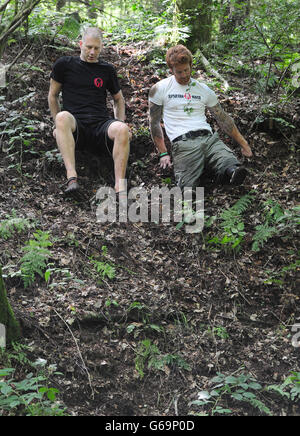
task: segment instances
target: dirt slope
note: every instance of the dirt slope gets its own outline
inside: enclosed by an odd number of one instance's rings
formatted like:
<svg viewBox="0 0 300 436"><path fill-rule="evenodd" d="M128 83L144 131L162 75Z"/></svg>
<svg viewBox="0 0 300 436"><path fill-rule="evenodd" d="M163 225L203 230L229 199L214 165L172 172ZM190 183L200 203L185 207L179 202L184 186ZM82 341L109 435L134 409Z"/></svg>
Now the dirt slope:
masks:
<svg viewBox="0 0 300 436"><path fill-rule="evenodd" d="M281 274L284 267L295 263L297 256L297 240L292 230L273 235L257 253L251 249L255 226L262 222L262 203L271 198L286 211L296 205L299 169L294 148L295 132L291 129L280 131L265 125L250 127L257 113L256 97L247 86L230 95L219 95L223 106L233 116L255 151L253 162L245 162L251 174L243 188L218 187L208 176L204 179L206 216L217 216L253 189L254 197L244 217L246 235L238 254L207 242L220 231L219 220L199 234L186 234L184 226L178 229L174 223L116 223L98 224L91 200L99 186L112 183L112 170L110 162L92 160L90 156L79 156L79 172L83 193L77 200L63 198L61 185L65 182L64 169L55 150L47 101L48 82L51 65L62 52L45 45L24 55L10 75L11 84L1 104L0 121L5 129L12 128L11 132L1 135L0 172L0 219L4 220L14 209L16 216L26 218L34 227L1 241L0 261L6 269L6 286L11 303L23 327L24 342L30 345L30 359L44 358L50 363L55 363L63 376L52 377L52 384L60 390L60 397L71 415L170 415L209 412L212 406L190 405L200 391L211 389L210 381L217 374L249 374L263 386L281 383L292 371L299 371L299 349L292 346L291 327L299 321L299 287L296 282L296 269L291 269ZM150 193L151 187L175 182L171 173L160 173L148 130L147 117L147 97L150 86L159 79L140 45L128 47L106 47L103 57L117 67L127 104L128 121L134 133L129 168L130 186L144 186ZM37 229L48 232L52 243L48 269L52 268L48 284L41 276L26 290L18 274L23 247ZM299 414L299 406L288 402L281 395L257 393L258 398L275 414ZM234 400L225 395L219 403L237 415L265 414L247 402ZM97 275L92 259L114 268L115 278ZM33 63L36 69L27 71L24 62ZM26 125L27 138L16 127ZM295 114L287 109L286 115L291 123ZM267 284L263 283L271 277L283 280ZM73 54L77 51L70 48L63 53ZM202 80L212 80L202 73ZM11 61L7 53L5 63ZM236 146L223 137L237 151ZM14 136L12 149L9 141Z"/></svg>

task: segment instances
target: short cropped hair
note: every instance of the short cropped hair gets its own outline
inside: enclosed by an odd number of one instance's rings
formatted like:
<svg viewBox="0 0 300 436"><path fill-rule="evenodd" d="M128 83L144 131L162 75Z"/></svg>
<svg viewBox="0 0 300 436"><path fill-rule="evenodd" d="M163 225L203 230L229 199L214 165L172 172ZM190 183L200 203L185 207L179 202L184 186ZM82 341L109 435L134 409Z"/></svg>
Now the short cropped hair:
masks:
<svg viewBox="0 0 300 436"><path fill-rule="evenodd" d="M170 69L174 69L172 68L177 65L189 63L192 67L192 63L193 59L191 52L184 46L182 45L179 45L169 48L166 55L166 62Z"/></svg>
<svg viewBox="0 0 300 436"><path fill-rule="evenodd" d="M85 28L82 34L82 40L84 40L86 36L87 37L99 38L102 43L103 40L102 33L100 29L96 27L88 27L86 28Z"/></svg>

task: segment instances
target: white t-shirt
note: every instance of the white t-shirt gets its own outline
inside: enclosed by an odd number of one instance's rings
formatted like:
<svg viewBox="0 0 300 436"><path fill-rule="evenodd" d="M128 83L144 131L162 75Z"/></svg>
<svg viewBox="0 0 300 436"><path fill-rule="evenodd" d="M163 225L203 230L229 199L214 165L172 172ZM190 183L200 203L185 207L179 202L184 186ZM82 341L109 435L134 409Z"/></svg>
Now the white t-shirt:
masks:
<svg viewBox="0 0 300 436"><path fill-rule="evenodd" d="M154 95L149 97L149 101L155 104L163 107L163 120L167 135L171 141L177 137L187 132L202 129L212 130L206 119L205 112L205 107L214 107L218 102L216 94L208 86L192 78L189 85L180 85L173 75L156 83L156 91Z"/></svg>

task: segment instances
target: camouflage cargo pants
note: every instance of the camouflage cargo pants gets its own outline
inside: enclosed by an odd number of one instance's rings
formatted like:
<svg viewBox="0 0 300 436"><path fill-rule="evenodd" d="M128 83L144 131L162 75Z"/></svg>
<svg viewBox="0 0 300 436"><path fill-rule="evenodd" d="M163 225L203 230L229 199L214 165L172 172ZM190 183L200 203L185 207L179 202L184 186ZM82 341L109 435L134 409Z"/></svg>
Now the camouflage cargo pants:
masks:
<svg viewBox="0 0 300 436"><path fill-rule="evenodd" d="M233 151L221 141L217 132L212 135L203 136L192 139L182 140L173 144L172 149L172 155L175 177L177 183L180 188L189 187L195 188L200 177L204 169L208 169L214 173L219 181L223 181L225 177L225 173L227 169L240 164Z"/></svg>

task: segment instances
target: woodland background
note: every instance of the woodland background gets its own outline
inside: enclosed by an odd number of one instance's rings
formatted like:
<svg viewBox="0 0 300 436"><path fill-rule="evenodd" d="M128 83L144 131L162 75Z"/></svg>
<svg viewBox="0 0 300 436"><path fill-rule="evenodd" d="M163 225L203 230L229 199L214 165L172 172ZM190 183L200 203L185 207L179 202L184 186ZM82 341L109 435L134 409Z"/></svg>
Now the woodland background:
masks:
<svg viewBox="0 0 300 436"><path fill-rule="evenodd" d="M0 267L0 414L36 416L57 415L139 416L258 415L299 415L300 384L299 341L300 322L298 273L299 269L299 189L300 95L299 2L292 0L254 0L76 1L0 0ZM78 154L78 164L83 192L77 200L63 197L64 169L52 135L52 122L47 104L50 71L55 60L62 55L78 55L78 39L85 25L97 25L103 30L105 39L103 58L115 65L126 101L127 121L133 131L128 176L131 186L153 187L174 186L173 173L160 171L148 128L148 92L152 85L169 74L164 60L167 48L180 42L186 44L194 54L193 75L214 89L223 107L233 118L254 151L253 159L244 161L250 174L243 187L218 186L209 173L200 181L205 189L205 226L201 234L186 234L184 223L109 223L101 225L96 222L94 196L100 185L113 185L111 162ZM239 154L238 146L221 133L224 141ZM6 329L6 348L3 341L3 325Z"/></svg>

